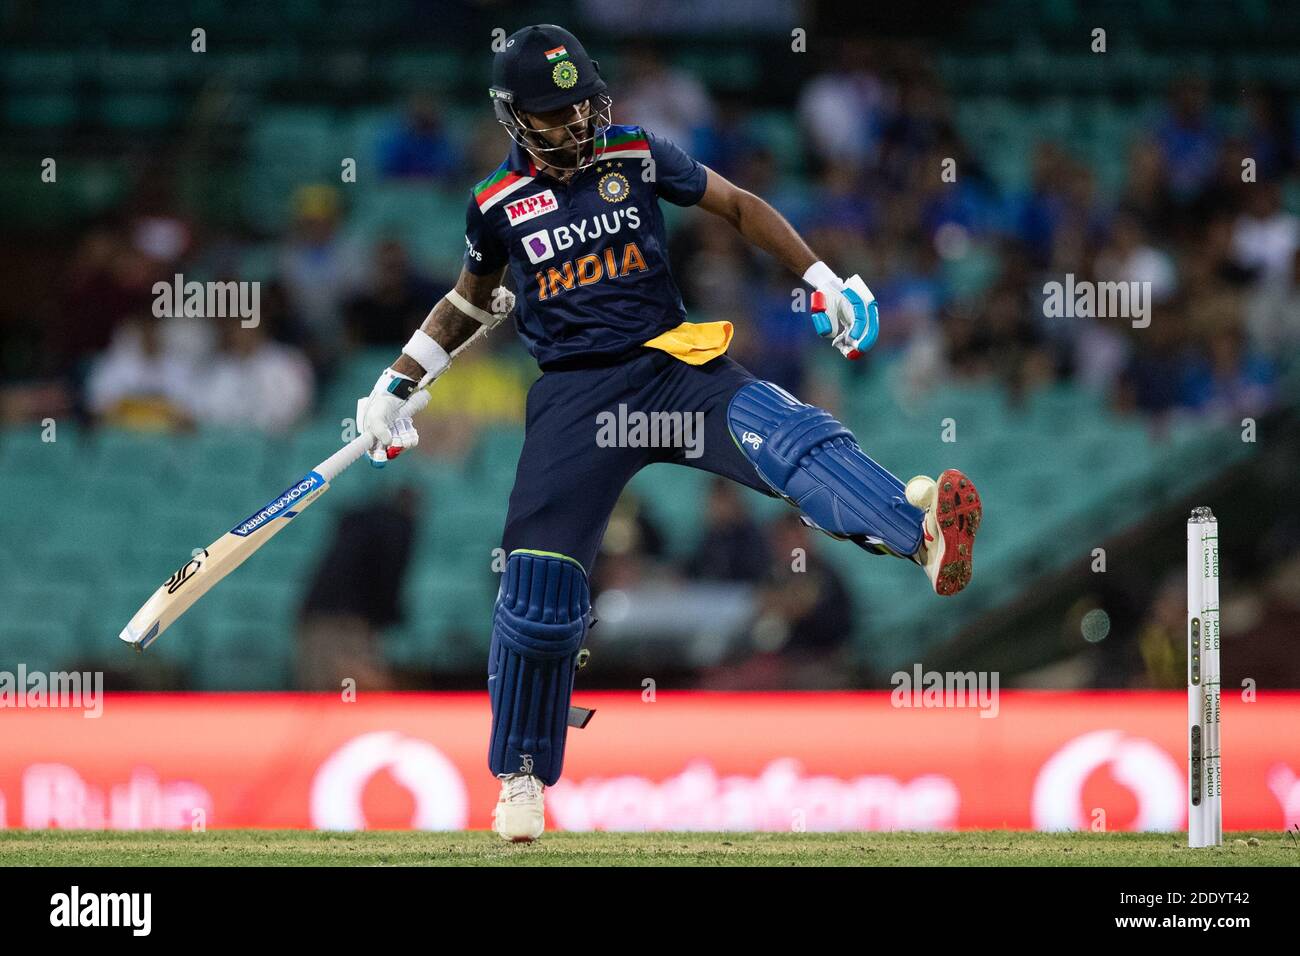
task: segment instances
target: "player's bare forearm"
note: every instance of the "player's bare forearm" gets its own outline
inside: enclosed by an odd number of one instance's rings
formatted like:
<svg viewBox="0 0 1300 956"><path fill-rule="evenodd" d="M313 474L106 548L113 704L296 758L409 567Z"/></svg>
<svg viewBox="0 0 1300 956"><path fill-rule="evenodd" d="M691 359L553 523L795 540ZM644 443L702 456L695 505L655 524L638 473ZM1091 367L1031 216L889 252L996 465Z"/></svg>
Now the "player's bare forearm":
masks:
<svg viewBox="0 0 1300 956"><path fill-rule="evenodd" d="M450 354L469 339L480 329L480 322L465 314L445 298L438 301L421 325L421 329ZM488 276L478 276L463 268L456 284L456 291L471 304L486 311L491 311L492 292L500 283L504 269ZM403 354L390 366L394 371L417 380L427 371L408 355Z"/></svg>
<svg viewBox="0 0 1300 956"><path fill-rule="evenodd" d="M713 170L708 169L706 190L699 203L700 207L730 222L748 242L770 254L779 262L800 277L819 259L785 218L763 199L736 186Z"/></svg>

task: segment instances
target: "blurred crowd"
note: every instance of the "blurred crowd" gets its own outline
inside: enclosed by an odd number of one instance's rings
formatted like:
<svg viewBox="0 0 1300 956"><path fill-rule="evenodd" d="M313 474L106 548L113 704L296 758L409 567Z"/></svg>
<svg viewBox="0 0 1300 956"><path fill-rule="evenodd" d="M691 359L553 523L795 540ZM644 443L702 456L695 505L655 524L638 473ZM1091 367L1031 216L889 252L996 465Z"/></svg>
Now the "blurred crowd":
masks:
<svg viewBox="0 0 1300 956"><path fill-rule="evenodd" d="M1101 190L1095 168L1051 137L1034 143L1027 186L1008 189L981 165L979 145L960 135L951 91L912 47L848 38L792 99L784 121L799 156L794 164L762 131L772 112L745 98L717 93L648 42L624 50L611 81L617 122L643 124L780 209L839 274L861 273L880 301L881 337L862 365L897 359L912 382L997 381L1013 402L1053 382L1069 381L1106 397L1114 408L1149 420L1154 436L1184 415L1230 423L1265 413L1279 400L1278 383L1300 346L1300 221L1286 203L1300 171L1300 134L1293 104L1273 90L1252 87L1216 104L1204 82L1190 76L1173 83L1155 119L1114 148L1127 163L1119 192ZM401 239L387 234L359 247L349 239L346 185L305 184L288 197L292 224L279 236L217 230L185 213L163 161L112 216L90 225L50 285L58 313L37 351L33 380L6 390L0 420L66 406L88 420L154 431L217 425L281 433L311 418L331 381L362 348L398 348L456 277L422 262ZM628 498L613 521L595 583L597 592L652 578L728 581L750 587L757 612L742 652L701 673L708 686L833 686L843 675L855 607L844 583L808 546L807 531L793 519L757 524L729 486L712 490L698 555L682 564L666 558L660 528ZM687 309L696 320L731 320L738 331L731 353L758 375L823 404L835 405L810 378L810 354L826 347L792 309L798 284L715 217L688 213L674 218L670 252ZM369 160L385 180L462 197L501 160L508 144L486 107L471 129L451 128L441 99L423 90L397 105ZM485 424L519 422L532 369L512 336L499 333L463 356L435 394L422 450L464 456ZM1150 290L1151 322L1141 326L1121 318L1048 317L1045 284L1075 282L1140 282ZM257 281L257 320L157 315L155 286L179 275L205 282ZM321 580L305 613L361 616L357 647L368 647L388 620L365 624L366 609L331 607L343 590ZM806 574L783 569L797 547L809 550ZM264 253L256 280L245 269L256 252ZM460 231L460 223L431 222L427 228Z"/></svg>
<svg viewBox="0 0 1300 956"><path fill-rule="evenodd" d="M1283 186L1296 177L1299 141L1289 101L1266 89L1243 94L1240 128L1222 129L1204 84L1191 76L1176 82L1156 123L1115 148L1128 156L1123 188L1117 196L1102 195L1089 165L1049 138L1035 144L1029 188L1019 192L998 189L955 128L951 98L921 60L882 57L873 45L848 42L840 65L804 86L796 107L811 177L794 187L779 177L770 151L745 138L734 105L707 111L713 120L689 138L700 158L777 204L840 274L862 273L881 303L882 332L871 358L901 353L916 380L993 379L1004 383L1013 399L1047 382L1069 379L1108 397L1117 408L1145 415L1160 424L1184 414L1230 421L1266 411L1276 399L1277 374L1300 343L1300 220L1284 206ZM790 322L790 281L769 271L725 225L701 216L677 238L678 274L689 305L758 329L758 336L737 337L742 359L764 375L797 390L806 366L806 329ZM1046 317L1044 285L1074 282L1141 282L1149 291L1153 314L1149 326L1137 327L1117 317Z"/></svg>
<svg viewBox="0 0 1300 956"><path fill-rule="evenodd" d="M1300 145L1289 102L1269 89L1248 89L1234 105L1241 120L1224 129L1205 84L1191 76L1176 82L1157 121L1115 148L1128 156L1124 182L1117 196L1100 193L1093 168L1051 138L1036 142L1027 189L1000 189L956 130L952 95L911 48L847 39L827 68L800 88L787 121L797 131L802 175L793 175L760 134L754 103L715 93L646 44L627 50L613 79L616 121L638 123L678 142L700 160L777 205L837 271L864 275L881 303L882 334L871 359L902 355L914 380L996 379L1015 397L1053 380L1069 379L1105 394L1118 406L1160 421L1185 413L1231 419L1267 410L1280 367L1300 340L1300 223L1284 202L1283 184L1295 176ZM67 382L69 402L89 417L143 427L213 423L281 430L312 413L315 391L357 347L400 344L455 277L431 274L396 237L383 236L362 248L347 240L345 189L306 184L291 197L292 226L269 242L215 231L183 214L161 168L111 218L87 230L58 283L59 317L42 346L43 365ZM794 282L712 216L687 215L671 238L678 282L694 317L735 321L737 357L763 376L799 391L816 338L791 315ZM370 157L384 178L461 195L500 160L507 143L487 114L471 130L449 129L437 97L419 92L397 110ZM228 319L156 319L152 287L178 274L210 281L236 280L253 247L266 250L257 328L232 330ZM1068 275L1079 281L1150 283L1150 327L1136 328L1114 318L1046 318L1043 285ZM512 342L491 347L518 359Z"/></svg>

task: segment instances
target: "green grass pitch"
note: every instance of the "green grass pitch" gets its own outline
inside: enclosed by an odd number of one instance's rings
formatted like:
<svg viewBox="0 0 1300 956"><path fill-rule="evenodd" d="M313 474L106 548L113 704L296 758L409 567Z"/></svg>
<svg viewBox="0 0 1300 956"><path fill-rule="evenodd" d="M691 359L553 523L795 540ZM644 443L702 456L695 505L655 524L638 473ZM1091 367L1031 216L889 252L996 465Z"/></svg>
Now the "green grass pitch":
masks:
<svg viewBox="0 0 1300 956"><path fill-rule="evenodd" d="M1190 850L1183 833L1045 833L1001 831L843 833L551 833L532 845L511 845L486 831L436 832L374 831L355 833L254 830L217 830L201 832L0 831L0 865L69 866L126 865L211 866L337 865L342 866L447 866L590 865L673 866L749 865L756 866L967 866L1300 866L1300 843L1289 833L1260 831L1225 834L1224 847Z"/></svg>

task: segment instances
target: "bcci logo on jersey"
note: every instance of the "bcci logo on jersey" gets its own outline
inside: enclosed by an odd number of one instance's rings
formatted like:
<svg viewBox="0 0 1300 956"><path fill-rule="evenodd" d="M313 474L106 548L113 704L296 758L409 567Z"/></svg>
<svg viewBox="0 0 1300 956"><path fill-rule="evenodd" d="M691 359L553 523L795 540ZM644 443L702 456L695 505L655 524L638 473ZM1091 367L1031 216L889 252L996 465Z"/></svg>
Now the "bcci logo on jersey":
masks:
<svg viewBox="0 0 1300 956"><path fill-rule="evenodd" d="M630 191L630 185L628 180L623 174L616 172L611 172L604 175L598 182L598 192L605 201L612 203L620 202L626 199Z"/></svg>

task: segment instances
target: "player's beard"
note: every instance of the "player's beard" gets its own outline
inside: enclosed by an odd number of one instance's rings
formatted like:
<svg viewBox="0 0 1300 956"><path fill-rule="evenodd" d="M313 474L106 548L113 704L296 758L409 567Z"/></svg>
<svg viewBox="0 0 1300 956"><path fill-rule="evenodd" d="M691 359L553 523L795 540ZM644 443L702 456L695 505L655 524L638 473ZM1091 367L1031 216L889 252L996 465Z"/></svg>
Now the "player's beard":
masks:
<svg viewBox="0 0 1300 956"><path fill-rule="evenodd" d="M579 166L586 164L593 158L596 144L596 116L588 115L580 125L576 121L568 126L568 135L557 145L545 141L538 143L538 157L544 163L554 169L564 172L577 172Z"/></svg>

